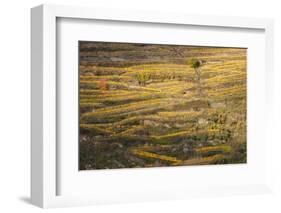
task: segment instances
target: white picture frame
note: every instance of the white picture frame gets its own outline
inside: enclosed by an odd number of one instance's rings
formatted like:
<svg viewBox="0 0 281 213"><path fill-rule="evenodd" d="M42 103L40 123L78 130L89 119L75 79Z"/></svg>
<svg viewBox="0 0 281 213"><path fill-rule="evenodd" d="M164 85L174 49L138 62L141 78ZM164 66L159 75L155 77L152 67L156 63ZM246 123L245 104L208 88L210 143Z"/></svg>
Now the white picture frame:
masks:
<svg viewBox="0 0 281 213"><path fill-rule="evenodd" d="M57 65L57 20L60 18L68 19L107 20L114 20L122 22L136 22L160 24L196 26L233 29L254 29L264 31L265 51L265 63L264 73L266 76L264 82L266 86L263 91L266 94L265 105L267 112L272 112L273 70L273 21L269 19L206 16L200 15L176 14L156 13L144 11L127 11L107 9L66 6L42 5L31 9L31 30L32 82L31 95L32 99L31 108L32 115L31 120L31 200L33 204L44 208L95 204L104 203L129 202L136 202L146 200L160 200L204 196L262 193L266 192L270 192L270 163L264 154L263 159L266 163L265 167L262 171L266 177L263 182L252 184L248 184L202 187L198 183L194 183L194 188L189 190L169 187L171 188L155 191L151 195L139 194L133 194L115 191L103 196L79 195L58 195L58 175L61 169L58 165L59 156L57 142L57 90L59 82L56 75ZM268 113L263 121L263 126L267 131L265 138L264 148L270 146L270 134L272 114ZM126 173L120 173L119 176L126 176ZM139 169L138 174L144 171ZM118 193L123 193L121 197ZM184 171L183 167L180 172Z"/></svg>

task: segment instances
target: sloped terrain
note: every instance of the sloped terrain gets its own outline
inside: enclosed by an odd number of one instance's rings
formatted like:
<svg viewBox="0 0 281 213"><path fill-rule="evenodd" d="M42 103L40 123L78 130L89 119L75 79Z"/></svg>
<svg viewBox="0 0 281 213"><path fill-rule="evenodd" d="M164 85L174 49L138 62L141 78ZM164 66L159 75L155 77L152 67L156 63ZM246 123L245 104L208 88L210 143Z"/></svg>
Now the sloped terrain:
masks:
<svg viewBox="0 0 281 213"><path fill-rule="evenodd" d="M220 48L162 45L111 43L93 42L80 42L80 139L79 143L80 153L80 169L102 169L171 166L215 164L246 163L246 56L247 50L236 48ZM200 67L195 67L190 64L191 59L201 62ZM200 81L196 76L196 71L200 71Z"/></svg>

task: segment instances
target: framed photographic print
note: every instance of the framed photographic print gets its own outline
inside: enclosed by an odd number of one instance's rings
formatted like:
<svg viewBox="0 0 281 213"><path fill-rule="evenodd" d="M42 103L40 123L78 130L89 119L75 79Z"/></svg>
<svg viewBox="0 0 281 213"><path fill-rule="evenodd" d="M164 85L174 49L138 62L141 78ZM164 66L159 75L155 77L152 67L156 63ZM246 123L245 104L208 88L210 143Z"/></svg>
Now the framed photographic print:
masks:
<svg viewBox="0 0 281 213"><path fill-rule="evenodd" d="M124 202L138 202L146 200L162 200L204 196L263 193L270 192L270 169L267 148L270 144L273 66L273 21L268 19L204 16L198 16L183 14L166 14L136 11L107 10L77 7L43 5L32 9L32 132L31 193L32 203L41 207L52 207Z"/></svg>

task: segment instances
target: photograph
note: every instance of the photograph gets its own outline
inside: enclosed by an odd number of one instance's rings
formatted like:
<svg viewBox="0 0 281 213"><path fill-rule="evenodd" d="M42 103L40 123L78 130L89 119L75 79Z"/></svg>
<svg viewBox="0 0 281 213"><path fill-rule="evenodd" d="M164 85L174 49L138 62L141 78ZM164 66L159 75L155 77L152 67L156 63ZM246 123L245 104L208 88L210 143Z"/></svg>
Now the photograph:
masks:
<svg viewBox="0 0 281 213"><path fill-rule="evenodd" d="M82 170L159 167L198 165L232 164L243 163L247 162L247 72L247 48L219 47L209 47L182 45L150 44L84 41L79 41L79 167Z"/></svg>

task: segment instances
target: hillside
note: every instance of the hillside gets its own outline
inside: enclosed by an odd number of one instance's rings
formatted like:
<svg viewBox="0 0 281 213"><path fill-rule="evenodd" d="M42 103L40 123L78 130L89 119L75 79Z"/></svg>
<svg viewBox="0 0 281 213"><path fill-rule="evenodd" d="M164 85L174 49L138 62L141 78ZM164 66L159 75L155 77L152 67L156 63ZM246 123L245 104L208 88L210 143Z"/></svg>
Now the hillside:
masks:
<svg viewBox="0 0 281 213"><path fill-rule="evenodd" d="M102 169L148 167L214 164L245 163L246 159L246 61L247 50L240 48L220 48L165 45L135 44L92 42L80 42L80 139L79 143L80 153L80 169ZM198 66L193 61L198 62ZM196 75L197 71L201 75Z"/></svg>

